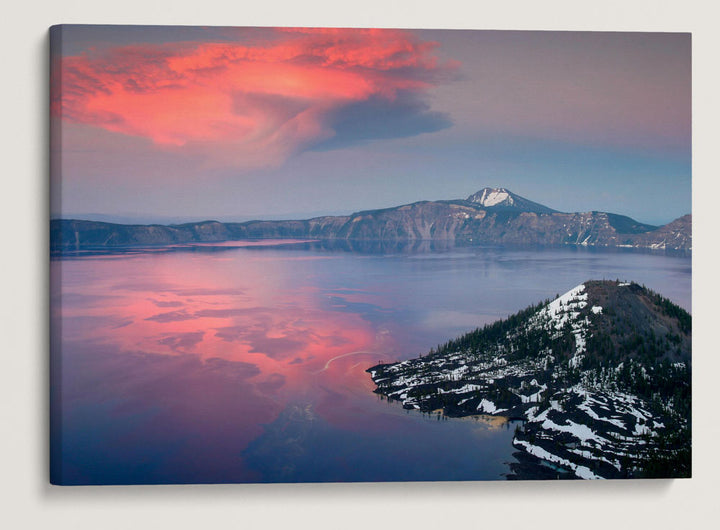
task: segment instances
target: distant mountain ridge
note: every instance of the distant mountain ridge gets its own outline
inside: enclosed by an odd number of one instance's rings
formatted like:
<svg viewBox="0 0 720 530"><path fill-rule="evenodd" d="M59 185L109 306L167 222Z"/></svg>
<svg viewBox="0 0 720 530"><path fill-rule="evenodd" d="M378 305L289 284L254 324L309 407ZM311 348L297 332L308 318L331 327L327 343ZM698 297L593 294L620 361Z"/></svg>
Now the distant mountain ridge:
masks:
<svg viewBox="0 0 720 530"><path fill-rule="evenodd" d="M588 281L551 301L531 306L505 319L452 340L421 357L392 364L380 364L367 369L377 387L375 392L402 403L403 408L434 414L441 412L447 416L498 416L523 420L513 439L518 462L511 464L514 478L569 478L690 477L691 364L692 316L668 300L636 283L615 281Z"/></svg>
<svg viewBox="0 0 720 530"><path fill-rule="evenodd" d="M91 248L134 246L234 240L252 238L279 238L372 241L402 241L433 240L460 244L519 245L570 245L688 250L692 247L691 216L687 215L661 227L644 224L625 216L606 212L562 213L516 195L504 188L485 188L465 199L418 202L384 209L362 211L345 216L325 216L304 220L252 221L237 223L223 223L212 221L174 225L129 225L79 220L51 219L51 250L64 251Z"/></svg>

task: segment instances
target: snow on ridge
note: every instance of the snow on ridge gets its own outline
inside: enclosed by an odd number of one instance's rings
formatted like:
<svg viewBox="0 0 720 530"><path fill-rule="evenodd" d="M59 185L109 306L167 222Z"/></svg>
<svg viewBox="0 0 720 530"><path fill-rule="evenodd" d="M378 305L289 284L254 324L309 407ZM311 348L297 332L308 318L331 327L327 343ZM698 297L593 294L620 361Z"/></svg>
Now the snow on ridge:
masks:
<svg viewBox="0 0 720 530"><path fill-rule="evenodd" d="M513 441L513 445L538 458L571 469L579 478L603 478L604 473L593 477L589 475L593 462L604 462L612 466L619 472L623 469L616 456L629 455L630 448L647 444L643 437L656 435L656 430L665 428L665 424L644 409L645 403L635 396L616 391L592 391L580 384L567 389L568 392L581 398L583 402L575 405L576 410L587 414L587 420L572 419L563 414L558 402L551 399L549 408L538 414L539 406L530 407L526 412L527 422L536 426L536 435L538 440L552 440L560 433L568 433L575 441L569 442L561 442L555 450L546 445L540 446L530 440L516 437ZM570 460L565 456L570 453L581 457L586 465ZM601 427L597 424L593 424L593 420L604 422L615 428ZM612 404L613 410L606 408L607 404ZM562 414L556 415L552 410L556 410Z"/></svg>
<svg viewBox="0 0 720 530"><path fill-rule="evenodd" d="M542 309L540 313L550 316L556 324L556 329L560 329L567 319L566 316L570 312L572 317L571 309L575 308L580 309L584 308L587 304L588 295L585 291L585 284L580 284L551 302L546 307Z"/></svg>
<svg viewBox="0 0 720 530"><path fill-rule="evenodd" d="M650 428L648 426L638 423L635 424L635 429L634 433L640 436L644 435L649 434L652 432Z"/></svg>
<svg viewBox="0 0 720 530"><path fill-rule="evenodd" d="M507 191L503 189L487 189L483 191L483 194L479 202L484 206L489 207L494 206L501 203L507 201L510 205L513 202L509 195Z"/></svg>
<svg viewBox="0 0 720 530"><path fill-rule="evenodd" d="M587 328L590 323L587 318L579 320L580 310L587 306L588 295L583 283L574 288L549 303L536 314L535 322L544 326L549 325L556 330L561 330L568 322L572 327L572 332L576 342L576 352L569 362L569 367L578 367L586 348Z"/></svg>
<svg viewBox="0 0 720 530"><path fill-rule="evenodd" d="M594 403L601 405L601 403L595 399L593 399L587 391L579 392L575 389L574 389L578 395L584 396L584 400L581 404L577 405L577 409L582 411L594 420L607 422L621 429L626 429L625 424L621 419L610 417L600 416L589 406Z"/></svg>
<svg viewBox="0 0 720 530"><path fill-rule="evenodd" d="M568 460L553 454L539 446L533 445L525 441L516 439L512 441L514 445L524 447L526 452L543 460L560 464L572 469L579 478L586 479L602 479L603 477L597 475L588 468L574 463Z"/></svg>
<svg viewBox="0 0 720 530"><path fill-rule="evenodd" d="M585 425L576 423L569 419L566 420L566 425L560 425L549 419L545 419L542 424L542 428L545 430L552 430L560 432L567 432L584 443L590 440L602 445L608 441L595 433L592 429Z"/></svg>
<svg viewBox="0 0 720 530"><path fill-rule="evenodd" d="M445 390L442 388L437 389L438 394L462 394L479 390L483 390L483 387L478 385L472 384L466 384L462 387L457 389Z"/></svg>
<svg viewBox="0 0 720 530"><path fill-rule="evenodd" d="M490 401L485 398L483 398L476 408L479 412L483 412L489 414L497 414L503 412L505 412L509 409L503 408L498 408L494 402Z"/></svg>

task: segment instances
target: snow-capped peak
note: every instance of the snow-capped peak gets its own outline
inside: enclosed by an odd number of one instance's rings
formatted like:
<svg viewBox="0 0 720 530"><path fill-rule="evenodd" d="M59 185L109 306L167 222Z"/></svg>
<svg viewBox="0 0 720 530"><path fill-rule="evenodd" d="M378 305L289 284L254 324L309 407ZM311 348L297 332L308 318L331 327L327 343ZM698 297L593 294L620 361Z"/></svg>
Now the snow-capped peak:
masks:
<svg viewBox="0 0 720 530"><path fill-rule="evenodd" d="M480 201L484 206L493 206L500 203L504 202L508 204L513 204L513 200L507 190L500 188L502 189L485 190L482 197Z"/></svg>
<svg viewBox="0 0 720 530"><path fill-rule="evenodd" d="M469 200L486 207L490 207L502 204L510 206L514 204L513 198L510 192L504 188L484 188L484 189L470 197Z"/></svg>
<svg viewBox="0 0 720 530"><path fill-rule="evenodd" d="M468 197L466 201L473 203L487 209L517 211L515 212L554 213L555 211L543 205L531 201L513 193L506 188L496 187L486 187Z"/></svg>

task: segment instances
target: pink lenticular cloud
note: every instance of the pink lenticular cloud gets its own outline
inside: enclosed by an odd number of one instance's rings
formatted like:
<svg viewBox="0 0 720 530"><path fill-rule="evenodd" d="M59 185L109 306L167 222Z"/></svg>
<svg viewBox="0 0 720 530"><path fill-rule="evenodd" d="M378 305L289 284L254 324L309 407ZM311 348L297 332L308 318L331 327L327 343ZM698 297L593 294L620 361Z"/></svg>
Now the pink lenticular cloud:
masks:
<svg viewBox="0 0 720 530"><path fill-rule="evenodd" d="M225 43L176 43L172 45L136 45L62 58L62 99L53 106L67 121L99 127L112 132L149 139L159 148L195 153L208 159L210 164L247 168L281 165L292 154L335 136L332 115L347 106L378 99L391 104L400 97L415 96L432 87L454 64L439 64L432 53L437 44L419 40L409 32L393 30L315 29L279 30L275 40L256 45Z"/></svg>

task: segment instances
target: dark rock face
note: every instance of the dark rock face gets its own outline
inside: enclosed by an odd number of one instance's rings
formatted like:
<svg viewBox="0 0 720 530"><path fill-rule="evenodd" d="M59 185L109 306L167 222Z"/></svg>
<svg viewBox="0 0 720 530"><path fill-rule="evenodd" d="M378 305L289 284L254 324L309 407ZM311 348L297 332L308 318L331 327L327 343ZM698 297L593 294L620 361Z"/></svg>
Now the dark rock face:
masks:
<svg viewBox="0 0 720 530"><path fill-rule="evenodd" d="M402 402L403 407L429 413L440 410L447 416L489 415L521 419L524 424L516 430L513 442L520 455L510 478L570 478L686 477L690 475L691 346L691 317L687 312L646 288L628 282L589 281L554 300L530 307L506 319L453 340L423 357L398 363L378 365L368 369L380 395Z"/></svg>
<svg viewBox="0 0 720 530"><path fill-rule="evenodd" d="M216 241L251 238L300 238L393 241L431 240L457 242L462 244L521 245L578 245L608 247L625 247L690 250L692 241L690 215L659 228L643 224L623 216L601 212L575 213L561 213L518 196L502 188L486 188L464 200L446 201L424 201L387 209L358 212L348 216L329 216L303 220L271 221L253 221L242 223L220 223L213 221L166 226L158 225L129 225L73 220L55 220L51 222L51 245L53 249L169 244L199 241Z"/></svg>

